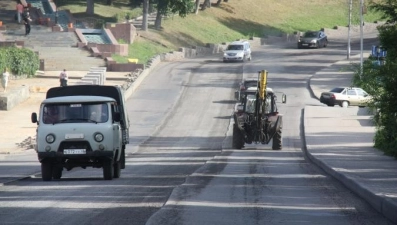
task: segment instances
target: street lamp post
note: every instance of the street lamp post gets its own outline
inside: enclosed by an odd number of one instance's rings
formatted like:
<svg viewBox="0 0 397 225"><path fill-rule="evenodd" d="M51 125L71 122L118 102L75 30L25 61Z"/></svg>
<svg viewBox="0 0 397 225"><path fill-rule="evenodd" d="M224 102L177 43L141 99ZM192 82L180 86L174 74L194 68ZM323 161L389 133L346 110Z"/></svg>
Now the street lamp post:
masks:
<svg viewBox="0 0 397 225"><path fill-rule="evenodd" d="M362 75L363 65L363 31L364 19L363 21L364 0L360 0L360 79Z"/></svg>
<svg viewBox="0 0 397 225"><path fill-rule="evenodd" d="M351 25L351 20L352 4L352 0L348 0L348 37L347 54L347 59L351 58L350 57L351 49L350 37Z"/></svg>

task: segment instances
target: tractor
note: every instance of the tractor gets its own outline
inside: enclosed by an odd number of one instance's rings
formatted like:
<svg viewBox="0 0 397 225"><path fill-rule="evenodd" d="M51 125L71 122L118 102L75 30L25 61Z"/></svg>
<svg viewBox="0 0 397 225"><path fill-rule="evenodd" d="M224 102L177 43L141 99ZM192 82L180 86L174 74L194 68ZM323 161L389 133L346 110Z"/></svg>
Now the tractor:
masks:
<svg viewBox="0 0 397 225"><path fill-rule="evenodd" d="M272 150L282 150L282 129L283 125L282 116L278 111L277 104L277 95L272 89L267 87L267 77L268 73L266 70L258 71L258 81L256 87L250 87L242 91L240 90L235 92L235 96L239 101L236 105L233 117L234 117L233 132L232 145L234 149L242 149L245 144L259 143L264 144L268 144L272 139ZM282 103L286 103L286 95L282 93Z"/></svg>

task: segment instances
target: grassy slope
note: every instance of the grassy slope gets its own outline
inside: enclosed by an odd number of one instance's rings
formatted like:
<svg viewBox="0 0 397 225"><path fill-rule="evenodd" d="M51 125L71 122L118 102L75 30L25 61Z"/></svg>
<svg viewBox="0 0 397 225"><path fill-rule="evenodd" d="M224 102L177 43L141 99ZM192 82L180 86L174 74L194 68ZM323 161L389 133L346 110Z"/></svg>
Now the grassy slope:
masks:
<svg viewBox="0 0 397 225"><path fill-rule="evenodd" d="M227 3L221 3L221 7L213 7L203 11L199 11L198 15L190 14L186 18L182 18L175 16L164 19L162 31L151 30L148 32L140 32L141 36L137 40L137 42L130 46L130 58L139 58L140 62L144 62L153 54L164 52L184 46L204 45L206 43L217 43L226 42L241 38L257 37L269 35L278 35L285 32L292 33L295 31L300 31L324 28L322 27L331 28L337 25L347 25L348 21L347 0L231 0ZM108 10L106 6L96 4L95 9L98 17L105 19L113 17L115 13L119 13L123 10L128 10L127 5L121 0L117 0L114 8ZM63 6L70 9L74 13L84 14L85 9L84 4L79 6L70 2ZM359 1L354 1L352 24L359 24ZM371 22L377 20L381 16L369 11L364 20ZM122 57L114 57L119 61L123 61ZM163 46L156 43L161 43Z"/></svg>
<svg viewBox="0 0 397 225"><path fill-rule="evenodd" d="M164 28L163 35L165 39L170 40L175 46L179 43L192 44L197 43L201 44L208 43L218 43L233 40L239 38L246 38L254 36L278 35L284 32L292 33L295 31L301 31L326 27L331 28L337 25L347 25L348 21L347 15L348 15L346 0L233 0L223 4L219 8L213 7L204 11L200 11L198 15L191 14L186 18L180 18L176 17L165 20L163 24ZM355 3L352 22L356 24L359 24L358 4ZM366 17L366 21L373 21L380 16L370 13Z"/></svg>

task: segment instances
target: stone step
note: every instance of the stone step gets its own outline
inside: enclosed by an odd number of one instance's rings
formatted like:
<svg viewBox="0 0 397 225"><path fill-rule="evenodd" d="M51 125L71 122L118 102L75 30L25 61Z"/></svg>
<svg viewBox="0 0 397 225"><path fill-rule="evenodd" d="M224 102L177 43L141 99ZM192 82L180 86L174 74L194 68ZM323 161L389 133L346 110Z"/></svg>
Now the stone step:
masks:
<svg viewBox="0 0 397 225"><path fill-rule="evenodd" d="M87 70L91 67L105 66L105 62L103 59L91 56L91 54L88 50L77 48L52 47L51 47L35 46L34 51L39 51L39 58L44 60L44 71L59 71L63 69L71 70L76 71L82 71ZM73 55L75 57L69 57Z"/></svg>

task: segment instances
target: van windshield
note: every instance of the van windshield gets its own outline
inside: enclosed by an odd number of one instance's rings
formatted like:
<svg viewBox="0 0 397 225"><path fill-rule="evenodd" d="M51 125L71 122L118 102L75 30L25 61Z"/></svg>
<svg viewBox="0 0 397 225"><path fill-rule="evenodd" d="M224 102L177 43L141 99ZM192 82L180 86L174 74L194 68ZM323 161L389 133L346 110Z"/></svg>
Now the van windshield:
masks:
<svg viewBox="0 0 397 225"><path fill-rule="evenodd" d="M304 37L310 38L314 38L318 36L318 33L316 32L306 32L304 35Z"/></svg>
<svg viewBox="0 0 397 225"><path fill-rule="evenodd" d="M227 48L227 50L244 50L244 46L242 45L229 45Z"/></svg>
<svg viewBox="0 0 397 225"><path fill-rule="evenodd" d="M104 103L77 103L47 104L43 106L42 119L44 124L70 123L104 123L108 121L109 117L109 113L108 104Z"/></svg>

